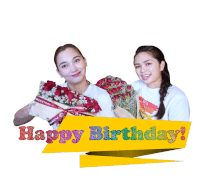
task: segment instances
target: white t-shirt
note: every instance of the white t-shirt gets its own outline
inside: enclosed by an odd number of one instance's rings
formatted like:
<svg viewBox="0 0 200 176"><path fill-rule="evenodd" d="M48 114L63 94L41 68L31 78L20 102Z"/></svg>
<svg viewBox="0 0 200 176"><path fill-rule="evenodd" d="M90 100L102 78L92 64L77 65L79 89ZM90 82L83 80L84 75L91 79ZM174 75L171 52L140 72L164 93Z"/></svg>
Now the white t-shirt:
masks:
<svg viewBox="0 0 200 176"><path fill-rule="evenodd" d="M94 115L97 117L115 117L114 113L112 109L112 101L109 95L105 90L98 87L96 85L90 84L87 89L83 94L84 95L94 99L97 101L102 110L96 114ZM67 87L67 83L62 83L58 85L62 87ZM52 125L54 130L57 130L58 126L55 124L53 125ZM34 101L30 102L33 103L34 103Z"/></svg>
<svg viewBox="0 0 200 176"><path fill-rule="evenodd" d="M188 100L186 96L183 91L181 91L178 87L174 86L170 86L168 89L167 94L164 99L165 113L161 120L182 121L189 121L190 111ZM160 88L151 89L145 84L140 80L139 80L132 83L132 87L139 93L139 102L140 106L139 111L141 116L145 119L151 119L156 120L157 118L153 116L155 116L158 110L160 103L160 96L159 92Z"/></svg>

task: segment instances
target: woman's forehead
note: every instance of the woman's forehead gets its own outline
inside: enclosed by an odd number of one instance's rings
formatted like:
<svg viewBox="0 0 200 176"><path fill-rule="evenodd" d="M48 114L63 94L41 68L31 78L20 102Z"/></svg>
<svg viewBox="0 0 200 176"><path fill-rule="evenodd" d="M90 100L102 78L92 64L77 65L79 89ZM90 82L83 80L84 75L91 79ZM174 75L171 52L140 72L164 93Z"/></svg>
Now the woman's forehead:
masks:
<svg viewBox="0 0 200 176"><path fill-rule="evenodd" d="M147 52L142 52L138 54L135 56L134 62L135 64L138 63L143 63L149 61L155 61L158 59L153 58L151 54Z"/></svg>
<svg viewBox="0 0 200 176"><path fill-rule="evenodd" d="M57 57L57 62L59 65L59 62L63 62L64 61L68 62L72 61L75 57L80 56L81 56L79 52L76 50L72 48L69 48L65 49L66 50L60 52Z"/></svg>

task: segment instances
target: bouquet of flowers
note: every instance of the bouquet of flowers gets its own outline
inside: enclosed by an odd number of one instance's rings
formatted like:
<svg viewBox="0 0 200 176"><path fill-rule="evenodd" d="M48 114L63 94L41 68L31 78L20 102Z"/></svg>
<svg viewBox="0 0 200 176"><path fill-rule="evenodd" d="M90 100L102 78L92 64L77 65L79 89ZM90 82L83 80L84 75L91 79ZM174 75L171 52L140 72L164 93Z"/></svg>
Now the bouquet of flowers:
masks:
<svg viewBox="0 0 200 176"><path fill-rule="evenodd" d="M52 81L48 81L45 83L46 82L41 82L39 87L39 91L34 101L36 102L33 105L29 114L34 116L38 116L48 121L50 125L56 124L59 126L62 121L66 115L87 116L95 116L95 114L99 112L101 109L97 101L86 96L80 94L76 92L70 90L66 87L62 87L58 85L56 85L56 83Z"/></svg>
<svg viewBox="0 0 200 176"><path fill-rule="evenodd" d="M136 95L137 95L134 89L128 84L120 78L111 76L108 76L98 81L96 84L99 87L106 90L109 94L113 103L113 109L116 116L122 118L136 118L137 114L137 104Z"/></svg>

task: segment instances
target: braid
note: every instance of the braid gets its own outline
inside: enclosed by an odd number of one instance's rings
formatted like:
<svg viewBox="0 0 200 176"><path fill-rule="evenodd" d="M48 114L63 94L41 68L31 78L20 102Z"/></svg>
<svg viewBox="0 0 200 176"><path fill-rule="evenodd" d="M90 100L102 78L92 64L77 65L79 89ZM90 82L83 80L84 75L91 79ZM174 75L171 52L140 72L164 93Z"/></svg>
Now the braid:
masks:
<svg viewBox="0 0 200 176"><path fill-rule="evenodd" d="M165 66L163 71L162 72L162 80L159 92L160 96L160 105L157 114L155 116L158 118L156 119L161 119L165 113L165 109L164 102L165 97L167 94L168 89L171 85L170 80L170 75L168 70L167 63L165 60L164 55L160 49L154 46L140 46L136 51L134 58L136 57L136 55L142 52L147 52L152 55L153 58L157 59L160 64L163 60L165 62Z"/></svg>
<svg viewBox="0 0 200 176"><path fill-rule="evenodd" d="M161 119L165 113L165 107L163 102L166 95L167 95L167 91L170 86L171 86L169 73L168 70L166 72L166 68L162 73L162 81L159 92L160 96L160 104L157 114L155 116L159 119ZM164 67L167 68L167 65Z"/></svg>

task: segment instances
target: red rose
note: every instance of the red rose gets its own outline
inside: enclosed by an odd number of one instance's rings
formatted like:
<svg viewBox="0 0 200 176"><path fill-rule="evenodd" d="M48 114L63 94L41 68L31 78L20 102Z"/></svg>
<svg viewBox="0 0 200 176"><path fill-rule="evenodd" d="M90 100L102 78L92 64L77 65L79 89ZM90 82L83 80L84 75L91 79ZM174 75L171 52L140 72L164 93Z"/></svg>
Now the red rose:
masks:
<svg viewBox="0 0 200 176"><path fill-rule="evenodd" d="M115 77L115 80L119 79L117 78L119 77Z"/></svg>
<svg viewBox="0 0 200 176"><path fill-rule="evenodd" d="M107 81L109 83L111 83L112 82L111 78L108 78Z"/></svg>
<svg viewBox="0 0 200 176"><path fill-rule="evenodd" d="M123 85L127 83L125 81L121 81L122 86Z"/></svg>
<svg viewBox="0 0 200 176"><path fill-rule="evenodd" d="M63 95L68 94L69 89L66 87L61 87L61 91L62 89L64 91Z"/></svg>
<svg viewBox="0 0 200 176"><path fill-rule="evenodd" d="M77 95L75 99L79 100L79 95Z"/></svg>
<svg viewBox="0 0 200 176"><path fill-rule="evenodd" d="M108 85L110 88L111 84L112 83L107 83L107 87Z"/></svg>
<svg viewBox="0 0 200 176"><path fill-rule="evenodd" d="M55 94L55 95L60 96L61 96L61 89L56 89Z"/></svg>
<svg viewBox="0 0 200 176"><path fill-rule="evenodd" d="M114 104L115 102L117 101L113 98L111 99Z"/></svg>
<svg viewBox="0 0 200 176"><path fill-rule="evenodd" d="M71 101L74 97L74 93L73 93L69 91L68 94L68 98L70 103Z"/></svg>
<svg viewBox="0 0 200 176"><path fill-rule="evenodd" d="M112 95L112 91L110 90L108 90L108 92L111 96Z"/></svg>
<svg viewBox="0 0 200 176"><path fill-rule="evenodd" d="M46 81L48 82L43 85L46 86L53 88L55 86L56 86L55 82L51 81Z"/></svg>
<svg viewBox="0 0 200 176"><path fill-rule="evenodd" d="M131 86L127 86L127 89L130 90L131 90Z"/></svg>
<svg viewBox="0 0 200 176"><path fill-rule="evenodd" d="M94 98L93 101L93 106L92 107L94 108L91 108L95 110L95 111L91 113L95 114L101 110L101 108L98 103Z"/></svg>
<svg viewBox="0 0 200 176"><path fill-rule="evenodd" d="M125 98L127 97L123 94L121 95Z"/></svg>
<svg viewBox="0 0 200 176"><path fill-rule="evenodd" d="M117 80L116 85L119 85L121 83L118 81Z"/></svg>
<svg viewBox="0 0 200 176"><path fill-rule="evenodd" d="M42 90L46 91L50 91L51 90L50 87L46 86L42 88L44 89Z"/></svg>
<svg viewBox="0 0 200 176"><path fill-rule="evenodd" d="M43 90L48 91L49 91L54 87L56 86L55 82L51 81L46 81L48 82L44 84L44 86Z"/></svg>
<svg viewBox="0 0 200 176"><path fill-rule="evenodd" d="M100 80L100 84L103 84L105 82L105 78L104 78Z"/></svg>
<svg viewBox="0 0 200 176"><path fill-rule="evenodd" d="M87 108L88 110L90 108L92 103L91 102L89 98L90 97L86 97L87 103L86 102L83 106Z"/></svg>
<svg viewBox="0 0 200 176"><path fill-rule="evenodd" d="M131 96L130 92L128 92L127 91L126 96Z"/></svg>
<svg viewBox="0 0 200 176"><path fill-rule="evenodd" d="M108 89L108 86L104 85L100 87L103 89Z"/></svg>
<svg viewBox="0 0 200 176"><path fill-rule="evenodd" d="M117 89L115 88L113 88L112 91L113 93L117 93Z"/></svg>
<svg viewBox="0 0 200 176"><path fill-rule="evenodd" d="M117 87L117 90L120 91L121 89L121 87Z"/></svg>
<svg viewBox="0 0 200 176"><path fill-rule="evenodd" d="M115 99L119 99L121 97L119 95L115 95L114 97Z"/></svg>
<svg viewBox="0 0 200 176"><path fill-rule="evenodd" d="M101 85L99 81L96 83L96 86L100 87L99 86Z"/></svg>

